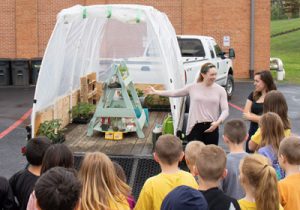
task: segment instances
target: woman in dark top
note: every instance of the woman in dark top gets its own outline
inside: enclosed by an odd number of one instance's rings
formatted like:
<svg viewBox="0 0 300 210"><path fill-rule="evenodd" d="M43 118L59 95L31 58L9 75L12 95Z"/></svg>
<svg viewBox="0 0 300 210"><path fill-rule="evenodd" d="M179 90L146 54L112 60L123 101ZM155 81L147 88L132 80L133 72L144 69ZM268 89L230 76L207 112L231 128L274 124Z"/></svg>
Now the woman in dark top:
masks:
<svg viewBox="0 0 300 210"><path fill-rule="evenodd" d="M246 145L246 152L251 152L249 149L248 144L251 137L254 134L258 128L258 122L263 112L263 108L264 98L268 91L275 90L277 89L270 71L266 70L265 71L257 72L254 77L254 82L255 90L249 95L244 108L243 118L250 121L250 127L248 132L249 136Z"/></svg>

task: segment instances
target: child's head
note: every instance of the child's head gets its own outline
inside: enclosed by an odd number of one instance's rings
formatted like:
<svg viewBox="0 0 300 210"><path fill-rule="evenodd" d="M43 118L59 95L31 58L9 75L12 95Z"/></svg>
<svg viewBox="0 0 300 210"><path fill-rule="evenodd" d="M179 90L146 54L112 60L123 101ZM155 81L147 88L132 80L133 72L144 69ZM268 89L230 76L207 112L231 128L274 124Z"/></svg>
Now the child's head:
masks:
<svg viewBox="0 0 300 210"><path fill-rule="evenodd" d="M203 142L194 140L196 141L191 141L186 145L185 150L185 157L186 163L191 173L194 174L194 168L196 161L197 156L198 154L205 145Z"/></svg>
<svg viewBox="0 0 300 210"><path fill-rule="evenodd" d="M40 177L35 185L35 195L37 199L37 207L42 210L75 210L78 206L80 198L81 192L81 185L79 181L76 176L76 171L60 167L54 167L46 172Z"/></svg>
<svg viewBox="0 0 300 210"><path fill-rule="evenodd" d="M279 210L279 198L277 186L277 178L275 170L270 164L267 158L261 155L257 154L247 156L241 160L240 165L240 177L241 185L245 188L245 192L250 189L255 196L255 200L257 209L274 209Z"/></svg>
<svg viewBox="0 0 300 210"><path fill-rule="evenodd" d="M216 182L220 180L222 177L226 175L226 155L224 151L221 147L214 145L205 145L207 146L203 147L197 157L196 162L196 167L200 178L206 181Z"/></svg>
<svg viewBox="0 0 300 210"><path fill-rule="evenodd" d="M116 162L113 162L115 169L116 174L118 178L119 178L124 182L126 183L127 180L124 170L120 164Z"/></svg>
<svg viewBox="0 0 300 210"><path fill-rule="evenodd" d="M284 129L282 121L278 114L277 114L273 112L268 112L264 114L263 114L259 121L259 125L261 130L262 141L260 147L267 146L265 145L270 145L276 154L277 154L279 147L280 142L284 137Z"/></svg>
<svg viewBox="0 0 300 210"><path fill-rule="evenodd" d="M288 137L283 139L280 144L279 149L279 153L278 151L279 157L279 162L281 166L285 169L285 165L286 163L290 165L300 165L300 138L295 136L291 137Z"/></svg>
<svg viewBox="0 0 300 210"><path fill-rule="evenodd" d="M31 139L27 142L25 155L27 160L29 164L36 166L40 166L42 163L43 158L46 151L51 144L51 141L46 137L37 137Z"/></svg>
<svg viewBox="0 0 300 210"><path fill-rule="evenodd" d="M177 137L173 135L167 134L159 137L155 145L154 154L155 152L154 156L158 158L158 161L164 164L171 165L172 165L179 162L183 157L183 149L181 140Z"/></svg>
<svg viewBox="0 0 300 210"><path fill-rule="evenodd" d="M161 210L207 210L208 206L207 202L205 198L201 192L193 188L186 186L182 185L177 187L167 194L163 201L161 206Z"/></svg>
<svg viewBox="0 0 300 210"><path fill-rule="evenodd" d="M289 122L288 115L288 108L287 103L284 96L281 92L276 90L271 90L273 91L268 92L265 97L264 99L263 108L264 113L271 112L273 112L279 115L283 123L284 127L284 129L290 129L291 127L290 120Z"/></svg>
<svg viewBox="0 0 300 210"><path fill-rule="evenodd" d="M224 139L225 143L230 144L228 143L237 144L241 144L246 140L248 136L247 133L247 129L245 124L244 121L243 121L239 119L232 119L234 120L227 121L224 126Z"/></svg>
<svg viewBox="0 0 300 210"><path fill-rule="evenodd" d="M113 163L108 156L103 153L99 152L94 152L92 153L86 153L86 154L80 168L79 173L79 179L81 180L83 187L81 201L81 209L110 209L109 202L115 202L122 201L122 197L129 195L130 190L129 186L117 177L115 169Z"/></svg>
<svg viewBox="0 0 300 210"><path fill-rule="evenodd" d="M51 168L58 166L64 167L67 168L73 168L74 166L74 159L73 154L69 148L64 144L53 144L55 145L51 145L47 150L44 156L42 164L41 173L42 174L44 173Z"/></svg>

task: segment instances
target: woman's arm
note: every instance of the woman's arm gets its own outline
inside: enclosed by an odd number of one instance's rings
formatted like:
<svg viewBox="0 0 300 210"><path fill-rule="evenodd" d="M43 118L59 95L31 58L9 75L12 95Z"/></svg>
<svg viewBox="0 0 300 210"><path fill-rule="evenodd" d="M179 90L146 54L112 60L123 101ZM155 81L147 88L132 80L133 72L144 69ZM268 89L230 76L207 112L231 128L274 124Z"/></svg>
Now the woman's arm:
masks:
<svg viewBox="0 0 300 210"><path fill-rule="evenodd" d="M251 113L251 107L253 103L251 100L247 99L244 109L243 114L243 118L250 121L258 123L261 116L257 115L253 113Z"/></svg>
<svg viewBox="0 0 300 210"><path fill-rule="evenodd" d="M224 91L222 91L221 97L220 101L221 113L217 121L218 123L219 124L220 124L225 121L225 120L228 116L229 114L229 110L227 96L226 92L223 88Z"/></svg>
<svg viewBox="0 0 300 210"><path fill-rule="evenodd" d="M255 141L250 140L248 144L249 150L253 152L255 152L257 150L259 145L254 142Z"/></svg>
<svg viewBox="0 0 300 210"><path fill-rule="evenodd" d="M190 85L186 85L185 87L180 89L174 90L157 90L153 87L151 86L146 89L145 93L148 94L154 94L162 96L173 97L180 97L187 96L189 93L189 89Z"/></svg>

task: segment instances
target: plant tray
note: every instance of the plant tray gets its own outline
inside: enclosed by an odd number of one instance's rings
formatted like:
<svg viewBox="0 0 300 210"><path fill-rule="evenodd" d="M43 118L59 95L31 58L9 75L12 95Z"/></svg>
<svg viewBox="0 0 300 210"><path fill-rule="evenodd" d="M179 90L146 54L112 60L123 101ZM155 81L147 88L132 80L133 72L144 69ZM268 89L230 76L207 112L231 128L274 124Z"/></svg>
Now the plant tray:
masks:
<svg viewBox="0 0 300 210"><path fill-rule="evenodd" d="M79 124L85 124L89 123L90 119L91 121L91 116L90 118L74 118L72 121L72 123Z"/></svg>

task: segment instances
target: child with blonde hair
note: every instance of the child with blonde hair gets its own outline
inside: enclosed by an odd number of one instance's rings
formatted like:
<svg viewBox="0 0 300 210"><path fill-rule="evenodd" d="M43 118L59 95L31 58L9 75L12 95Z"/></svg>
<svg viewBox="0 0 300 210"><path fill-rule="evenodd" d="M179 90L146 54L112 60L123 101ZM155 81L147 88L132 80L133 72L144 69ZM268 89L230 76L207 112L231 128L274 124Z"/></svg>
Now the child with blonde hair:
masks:
<svg viewBox="0 0 300 210"><path fill-rule="evenodd" d="M129 210L130 208L128 203L126 199L130 192L130 187L119 178L116 174L115 168L112 162L108 156L103 153L99 152L94 152L92 153L87 153L84 158L79 171L79 178L81 181L83 186L81 199L80 210L108 210L106 209L115 210L121 209L124 210Z"/></svg>
<svg viewBox="0 0 300 210"><path fill-rule="evenodd" d="M269 159L276 172L277 178L278 180L283 179L285 175L283 170L281 168L278 161L278 155L279 145L281 141L284 137L284 129L282 121L278 114L272 112L268 112L268 113L263 114L259 122L259 127L260 125L262 139L260 147L258 150L259 154L263 155Z"/></svg>
<svg viewBox="0 0 300 210"><path fill-rule="evenodd" d="M195 167L195 166L197 155L205 145L203 142L195 140L196 141L191 141L186 145L185 150L185 159L188 169L189 167L190 172L194 177L196 176Z"/></svg>
<svg viewBox="0 0 300 210"><path fill-rule="evenodd" d="M300 209L300 187L299 189L300 183L300 137L290 137L285 139L280 143L279 150L279 162L286 174L286 177L282 180L279 181L278 185L280 197L280 202L285 210L293 210Z"/></svg>
<svg viewBox="0 0 300 210"><path fill-rule="evenodd" d="M246 194L245 197L239 200L239 204L242 210L283 210L279 203L279 197L277 185L277 180L276 173L273 167L269 163L267 158L259 154L247 155L241 162L240 165L240 178L241 184L244 189Z"/></svg>
<svg viewBox="0 0 300 210"><path fill-rule="evenodd" d="M122 166L118 163L113 161L114 166L115 168L116 174L118 177L119 178L125 183L127 183L127 178L124 170ZM130 207L130 209L134 209L136 203L133 196L130 193L127 197L127 200Z"/></svg>

